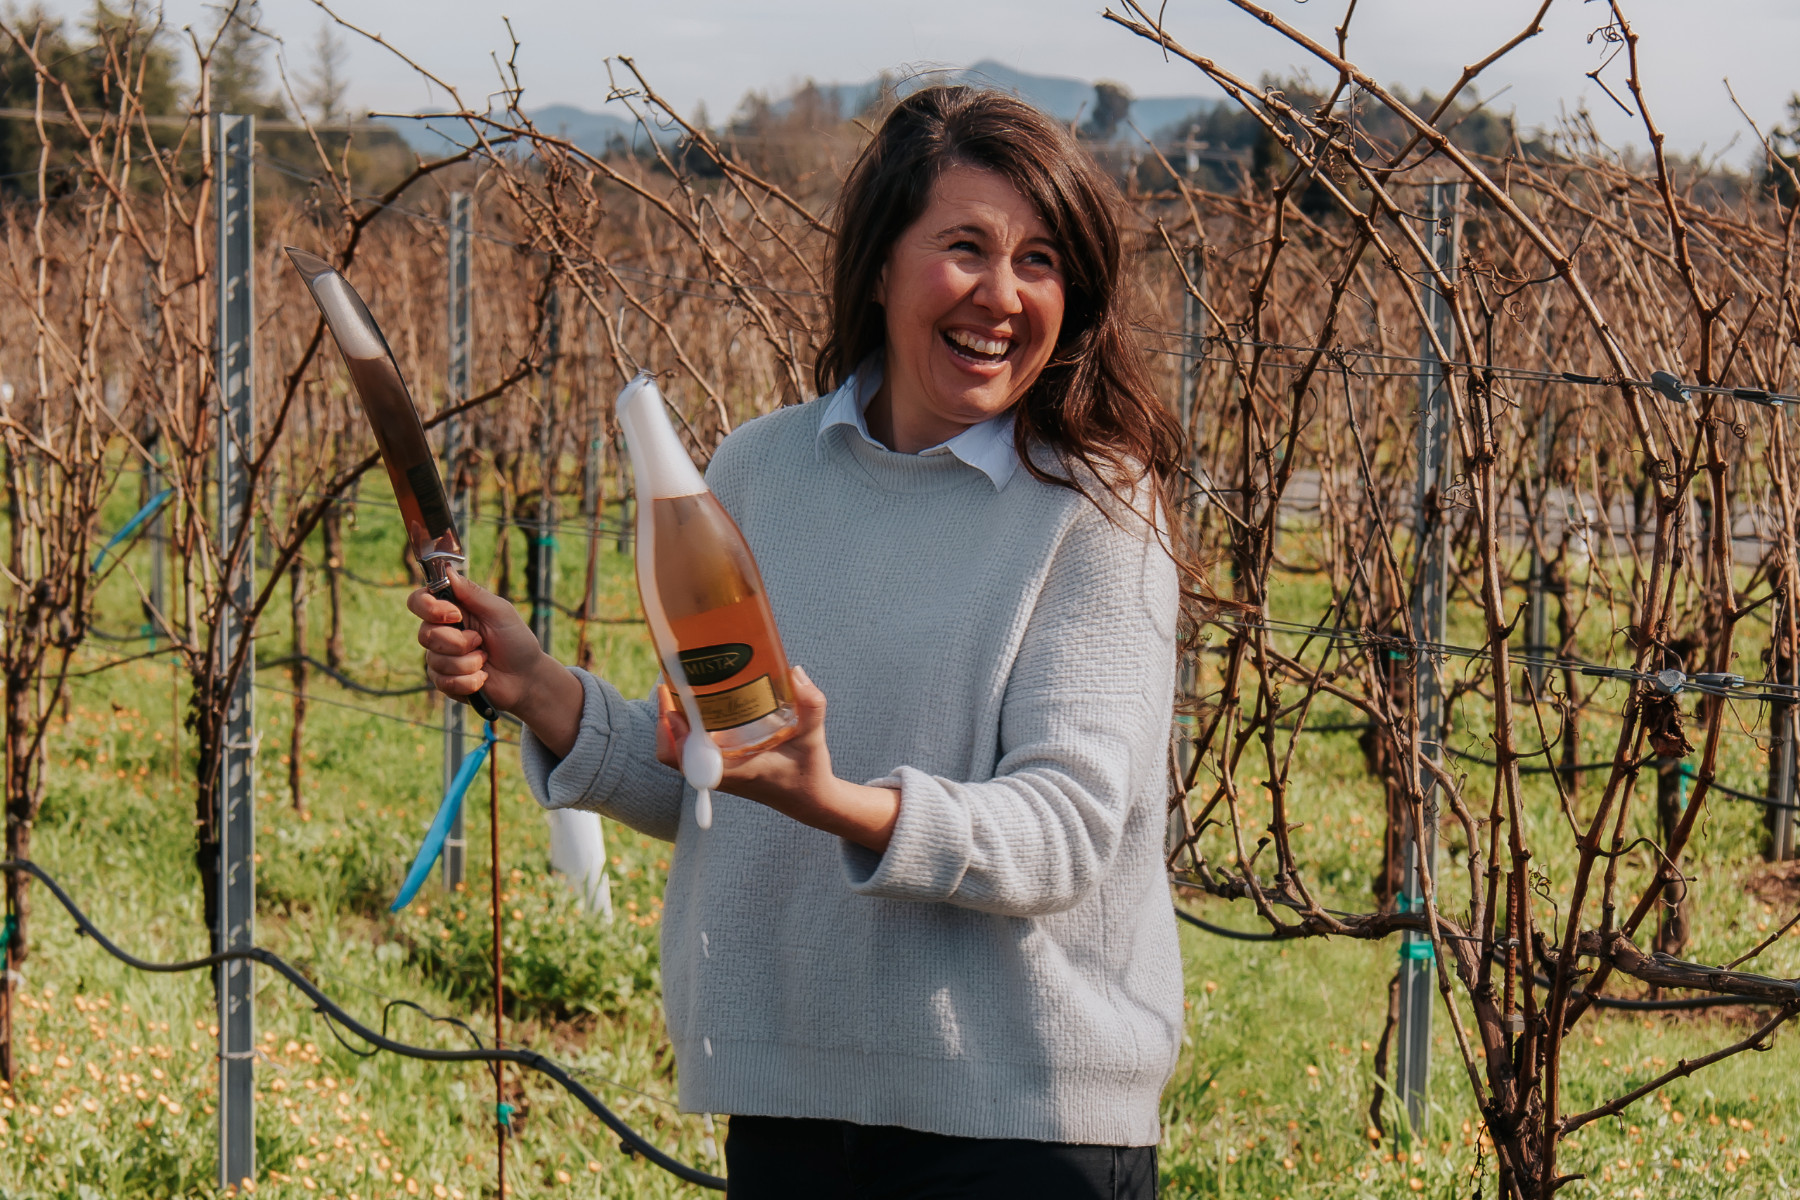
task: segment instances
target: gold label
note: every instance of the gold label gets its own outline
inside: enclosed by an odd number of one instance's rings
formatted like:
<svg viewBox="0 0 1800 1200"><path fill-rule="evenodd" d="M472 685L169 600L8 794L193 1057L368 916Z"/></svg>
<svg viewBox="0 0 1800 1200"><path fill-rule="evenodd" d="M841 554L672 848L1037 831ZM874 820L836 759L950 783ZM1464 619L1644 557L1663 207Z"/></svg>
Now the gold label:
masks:
<svg viewBox="0 0 1800 1200"><path fill-rule="evenodd" d="M764 675L746 684L717 693L696 696L704 728L710 731L719 731L747 724L771 713L777 708L777 701L769 675Z"/></svg>

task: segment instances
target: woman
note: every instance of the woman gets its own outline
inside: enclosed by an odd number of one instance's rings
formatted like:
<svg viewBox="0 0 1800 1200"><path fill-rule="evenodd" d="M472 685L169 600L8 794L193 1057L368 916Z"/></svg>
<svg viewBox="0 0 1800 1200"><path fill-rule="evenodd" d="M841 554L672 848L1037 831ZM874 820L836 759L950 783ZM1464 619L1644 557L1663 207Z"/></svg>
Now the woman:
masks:
<svg viewBox="0 0 1800 1200"><path fill-rule="evenodd" d="M755 550L794 669L800 732L781 747L728 766L710 830L695 827L692 792L674 769L682 719L544 656L510 605L459 579L455 596L475 628L458 631L459 607L414 593L431 679L454 697L479 688L525 722L524 767L540 804L591 808L675 844L663 916L662 973L684 1109L732 1114L726 1150L732 1197L1148 1197L1155 1193L1159 1094L1177 1059L1183 1007L1176 934L1161 860L1178 594L1176 568L1157 530L1180 442L1129 334L1115 190L1063 128L1015 98L957 87L919 91L897 105L846 180L832 265L832 332L816 368L820 399L747 423L719 446L706 477Z"/></svg>

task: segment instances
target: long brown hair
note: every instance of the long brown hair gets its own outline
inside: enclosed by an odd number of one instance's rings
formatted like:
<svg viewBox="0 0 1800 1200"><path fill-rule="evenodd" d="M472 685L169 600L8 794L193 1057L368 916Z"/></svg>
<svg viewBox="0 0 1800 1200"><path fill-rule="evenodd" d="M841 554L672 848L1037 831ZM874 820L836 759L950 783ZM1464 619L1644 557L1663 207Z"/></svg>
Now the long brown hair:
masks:
<svg viewBox="0 0 1800 1200"><path fill-rule="evenodd" d="M1084 479L1097 480L1112 497L1153 521L1171 522L1183 437L1178 423L1157 396L1129 320L1119 214L1123 204L1115 186L1064 126L1012 95L960 85L920 89L897 103L846 179L837 209L839 235L830 256L831 330L814 367L818 394L828 394L885 341L885 315L874 297L878 278L896 240L925 210L939 176L953 164L985 168L1005 178L1036 208L1062 252L1066 292L1063 323L1050 359L1015 408L1014 441L1021 461L1036 478L1090 495ZM1031 453L1035 444L1050 448L1065 471L1059 475ZM1143 486L1148 481L1157 512L1144 512Z"/></svg>

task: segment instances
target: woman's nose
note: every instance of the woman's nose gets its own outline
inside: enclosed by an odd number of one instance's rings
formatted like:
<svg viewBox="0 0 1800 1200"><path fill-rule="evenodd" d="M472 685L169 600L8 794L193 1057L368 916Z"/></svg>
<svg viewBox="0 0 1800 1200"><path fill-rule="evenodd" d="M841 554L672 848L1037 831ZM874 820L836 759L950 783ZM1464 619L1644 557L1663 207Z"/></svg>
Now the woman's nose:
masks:
<svg viewBox="0 0 1800 1200"><path fill-rule="evenodd" d="M1009 261L1001 260L989 265L983 272L973 298L980 307L996 315L1009 316L1019 313L1021 308L1019 280Z"/></svg>

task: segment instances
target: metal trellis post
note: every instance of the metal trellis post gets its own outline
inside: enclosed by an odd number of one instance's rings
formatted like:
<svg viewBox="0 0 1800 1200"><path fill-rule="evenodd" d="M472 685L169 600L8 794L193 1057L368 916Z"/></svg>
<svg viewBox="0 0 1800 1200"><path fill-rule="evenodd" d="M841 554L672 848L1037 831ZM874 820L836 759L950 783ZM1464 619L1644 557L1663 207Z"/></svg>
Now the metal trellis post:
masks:
<svg viewBox="0 0 1800 1200"><path fill-rule="evenodd" d="M594 615L597 583L597 561L599 540L603 516L602 493L605 441L602 434L598 412L592 418L586 450L583 517L587 524L587 569L585 574L583 612L590 621Z"/></svg>
<svg viewBox="0 0 1800 1200"><path fill-rule="evenodd" d="M588 522L588 551L589 565L584 595L587 614L591 618L594 612L595 568L601 526L603 522L605 458L606 445L599 388L596 383L594 334L590 325L586 340L583 377L589 411L587 437L584 456L582 517Z"/></svg>
<svg viewBox="0 0 1800 1200"><path fill-rule="evenodd" d="M448 404L460 403L469 396L472 329L470 267L471 199L467 193L454 192L449 197L448 248L448 362L446 388ZM453 519L458 529L468 531L467 502L461 469L463 421L458 417L445 422L444 450ZM465 704L445 697L443 704L444 755L443 776L446 791L459 770L465 753ZM442 880L447 890L455 890L464 880L466 853L465 821L460 807L445 841L442 858Z"/></svg>
<svg viewBox="0 0 1800 1200"><path fill-rule="evenodd" d="M218 533L221 561L229 565L218 640L221 668L240 653L251 633L246 618L254 596L253 519L248 468L254 453L253 161L254 117L246 115L219 115L217 127L218 325L217 366L221 402L218 447L219 515ZM220 949L247 949L254 944L255 869L253 654L247 653L227 695L219 765L218 840L220 851L217 944ZM216 971L219 1042L219 1179L222 1187L255 1177L253 978L250 962L230 961Z"/></svg>
<svg viewBox="0 0 1800 1200"><path fill-rule="evenodd" d="M151 550L151 565L148 606L143 632L147 634L150 648L154 649L163 626L167 622L166 587L166 563L167 543L164 513L160 507L151 517L146 539ZM142 478L140 504L146 504L162 490L162 451L159 426L146 414L140 422L140 439L146 456L141 465ZM161 324L155 302L154 280L151 261L147 257L141 295L143 334L150 346L160 349L161 344Z"/></svg>
<svg viewBox="0 0 1800 1200"><path fill-rule="evenodd" d="M600 530L603 504L604 450L598 388L594 381L596 356L593 329L590 324L585 341L581 390L588 408L586 439L583 451L581 515L586 524L586 552L577 637L576 664L586 669L592 666L591 624L596 614Z"/></svg>
<svg viewBox="0 0 1800 1200"><path fill-rule="evenodd" d="M1417 540L1412 620L1415 638L1428 643L1442 643L1446 618L1448 533L1442 493L1449 480L1451 406L1446 367L1430 362L1421 365L1415 536ZM1396 1067L1398 1091L1413 1129L1421 1132L1426 1120L1435 977L1434 950L1427 932L1405 932L1402 941ZM1423 770L1417 783L1423 798L1423 826L1409 831L1400 904L1404 911L1425 911L1421 866L1426 863L1436 879L1439 800L1432 776ZM1460 235L1460 183L1439 182L1426 186L1424 241L1443 277L1454 285ZM1444 717L1444 692L1439 655L1422 651L1415 657L1415 681L1421 754L1436 762L1441 760ZM1451 302L1428 273L1422 283L1425 312L1446 355L1456 355ZM1428 333L1422 333L1420 359L1435 359L1438 353Z"/></svg>
<svg viewBox="0 0 1800 1200"><path fill-rule="evenodd" d="M148 595L142 632L146 635L151 649L155 649L166 615L165 526L163 513L160 507L150 517L145 539L151 555ZM153 426L148 435L142 439L146 453L140 464L140 504L147 504L163 490L159 439Z"/></svg>
<svg viewBox="0 0 1800 1200"><path fill-rule="evenodd" d="M615 549L622 554L631 552L633 531L631 505L631 494L628 489L627 480L626 455L621 434L613 443L619 513Z"/></svg>
<svg viewBox="0 0 1800 1200"><path fill-rule="evenodd" d="M1793 807L1796 793L1796 717L1800 715L1800 707L1792 702L1772 702L1767 705L1770 740L1770 797L1782 806L1769 809L1771 840L1770 859L1779 862L1795 858L1795 828ZM1791 626L1793 598L1785 595L1778 598L1771 622L1772 647L1770 657L1771 675L1776 682L1787 685L1796 682L1796 655L1787 635Z"/></svg>
<svg viewBox="0 0 1800 1200"><path fill-rule="evenodd" d="M1537 473L1539 493L1536 507L1526 515L1533 527L1528 594L1527 630L1527 649L1533 660L1527 665L1534 695L1542 695L1547 676L1544 660L1551 650L1548 640L1548 607L1546 602L1548 565L1541 552L1542 541L1549 535L1543 520L1548 508L1549 473L1551 449L1551 423L1548 394L1539 416L1537 434Z"/></svg>
<svg viewBox="0 0 1800 1200"><path fill-rule="evenodd" d="M536 527L531 532L528 572L531 592L531 627L546 653L551 650L553 630L557 507L554 486L557 473L556 414L554 371L560 347L561 317L558 293L552 289L546 305L546 353L539 370L543 414L539 442L541 481Z"/></svg>
<svg viewBox="0 0 1800 1200"><path fill-rule="evenodd" d="M1196 293L1204 294L1205 278L1204 246L1196 245L1189 249L1186 271L1193 290L1183 289L1182 322L1184 356L1181 360L1181 382L1178 411L1186 443L1186 466L1197 481L1201 472L1197 411L1202 375L1206 327L1205 309ZM1175 720L1176 768L1185 782L1194 762L1197 721L1191 714L1179 714ZM1187 509L1178 524L1177 537L1197 537L1198 509L1203 500L1197 483L1190 481L1187 491ZM1191 653L1181 658L1178 691L1182 697L1193 697L1198 689L1197 657ZM1187 836L1185 804L1170 811L1168 834L1170 850Z"/></svg>
<svg viewBox="0 0 1800 1200"><path fill-rule="evenodd" d="M1205 308L1199 297L1205 293L1205 271L1204 246L1195 245L1188 250L1187 273L1195 291L1183 291L1183 333L1186 356L1182 361L1182 391L1180 401L1180 414L1184 431L1189 437L1189 466L1196 466L1198 437L1195 417L1202 374L1207 320Z"/></svg>
<svg viewBox="0 0 1800 1200"><path fill-rule="evenodd" d="M1769 704L1771 725L1778 735L1773 756L1775 777L1772 798L1780 805L1772 810L1772 858L1776 861L1786 861L1795 858L1794 812L1795 794L1795 705L1787 701Z"/></svg>
<svg viewBox="0 0 1800 1200"><path fill-rule="evenodd" d="M599 412L596 406L590 413L582 453L581 498L580 513L583 518L591 523L596 521L599 515L600 495L602 484L601 472L603 468L601 428Z"/></svg>

